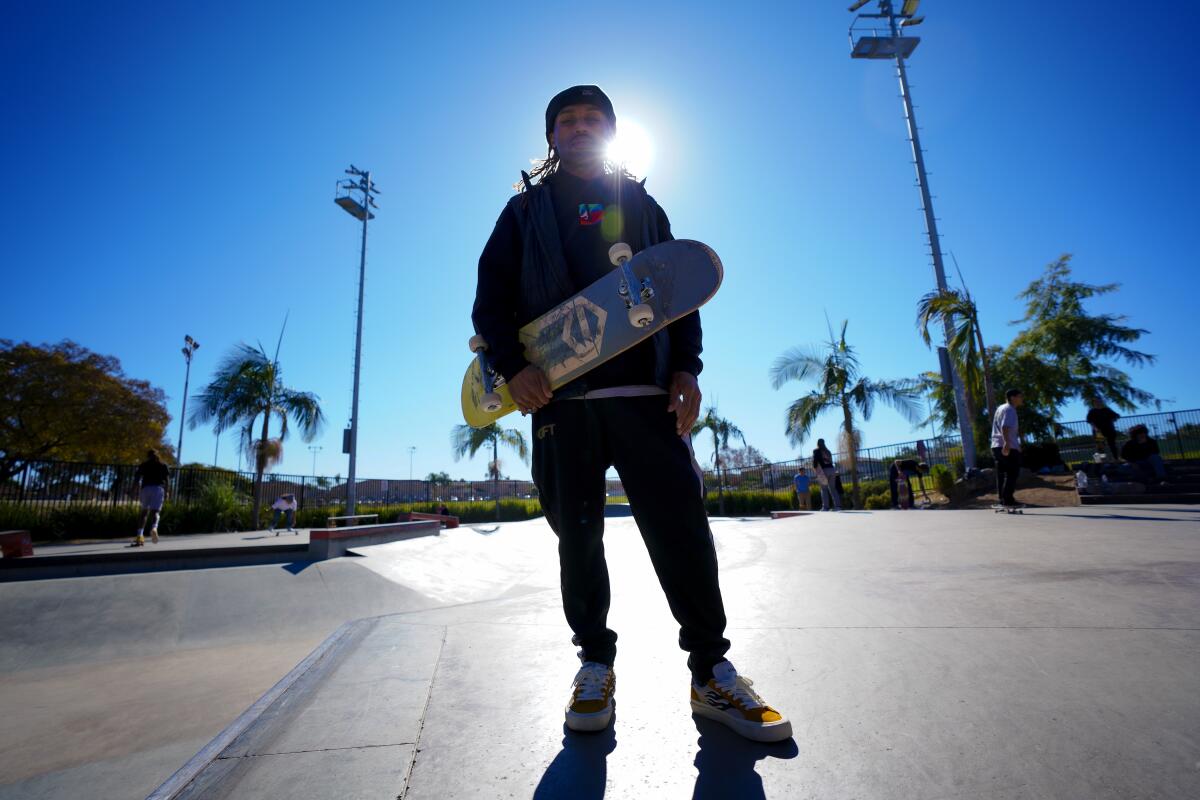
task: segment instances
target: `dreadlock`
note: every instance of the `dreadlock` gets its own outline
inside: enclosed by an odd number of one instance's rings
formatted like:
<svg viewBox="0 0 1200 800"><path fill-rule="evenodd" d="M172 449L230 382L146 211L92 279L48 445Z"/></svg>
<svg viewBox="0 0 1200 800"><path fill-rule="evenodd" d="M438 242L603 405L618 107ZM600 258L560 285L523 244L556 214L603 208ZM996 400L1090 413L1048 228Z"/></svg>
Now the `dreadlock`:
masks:
<svg viewBox="0 0 1200 800"><path fill-rule="evenodd" d="M529 175L531 184L539 184L547 180L557 172L560 165L560 158L552 145L549 145L547 155L544 159L533 159ZM619 171L622 176L636 181L635 176L622 165L619 166L606 159L603 164L605 173L610 175ZM521 180L513 184L513 188L518 192L525 191L525 181Z"/></svg>

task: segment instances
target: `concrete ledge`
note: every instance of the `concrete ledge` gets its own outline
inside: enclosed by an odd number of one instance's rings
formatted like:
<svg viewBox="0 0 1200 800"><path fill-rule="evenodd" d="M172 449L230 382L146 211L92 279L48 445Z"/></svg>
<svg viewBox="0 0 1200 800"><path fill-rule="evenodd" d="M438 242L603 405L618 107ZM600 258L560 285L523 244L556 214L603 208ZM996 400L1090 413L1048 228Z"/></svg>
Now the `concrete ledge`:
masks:
<svg viewBox="0 0 1200 800"><path fill-rule="evenodd" d="M93 553L55 556L51 555L17 559L0 559L0 582L94 576L146 572L275 564L284 564L308 559L309 548L305 545L292 543L249 547L217 547L182 550L165 550L158 553L139 548L109 553Z"/></svg>
<svg viewBox="0 0 1200 800"><path fill-rule="evenodd" d="M323 559L339 557L356 547L384 544L423 536L438 535L440 528L440 521L423 521L401 522L343 528L316 529L311 531L308 552L311 559Z"/></svg>

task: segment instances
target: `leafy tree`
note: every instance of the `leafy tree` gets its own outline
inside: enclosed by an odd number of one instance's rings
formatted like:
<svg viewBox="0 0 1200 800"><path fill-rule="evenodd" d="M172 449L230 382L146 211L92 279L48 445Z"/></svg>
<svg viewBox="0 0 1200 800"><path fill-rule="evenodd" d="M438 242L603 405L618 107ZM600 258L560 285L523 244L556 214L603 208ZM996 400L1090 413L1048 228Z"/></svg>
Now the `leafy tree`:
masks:
<svg viewBox="0 0 1200 800"><path fill-rule="evenodd" d="M986 401L985 418L997 407L988 354L982 335L976 304L968 291L947 290L924 295L918 302L917 326L926 347L932 346L929 324L949 322L953 332L947 348L967 388L967 411L977 428L980 420L974 410L973 395L978 395L981 384Z"/></svg>
<svg viewBox="0 0 1200 800"><path fill-rule="evenodd" d="M715 403L706 408L705 415L694 423L691 434L694 438L707 430L711 433L713 441L713 460L714 468L718 475L719 513L724 516L725 510L723 490L724 477L722 471L722 452L728 450L730 438L735 438L739 440L746 446L745 438L741 430L729 420L720 416Z"/></svg>
<svg viewBox="0 0 1200 800"><path fill-rule="evenodd" d="M438 488L450 486L451 481L450 475L446 472L431 472L425 477L426 482L430 484L433 489L437 500L442 496Z"/></svg>
<svg viewBox="0 0 1200 800"><path fill-rule="evenodd" d="M267 468L279 462L283 455L283 443L289 432L289 418L299 426L303 440L310 443L318 434L326 421L315 394L291 389L283 384L277 349L274 358L268 356L260 344L257 349L240 343L223 358L209 384L192 399L194 405L189 420L189 427L211 423L219 430L237 428L242 431L242 446L255 468L252 524L258 524L261 503L263 475ZM279 420L279 436L272 439L270 429L272 417ZM252 432L257 425L260 435L255 439Z"/></svg>
<svg viewBox="0 0 1200 800"><path fill-rule="evenodd" d="M528 445L522 433L515 429L503 429L495 422L482 428L475 428L464 424L456 425L451 432L452 451L456 461L465 456L472 459L481 448L491 445L492 458L489 464L489 476L493 481L497 520L500 518L500 503L498 486L499 470L498 448L501 443L515 451L524 463L528 461Z"/></svg>
<svg viewBox="0 0 1200 800"><path fill-rule="evenodd" d="M863 376L854 348L845 340L848 323L843 321L838 339L831 338L822 347L792 348L776 359L769 372L773 388L778 389L790 381L815 383L815 388L792 402L786 413L786 433L795 446L803 445L818 417L826 411L841 411L842 421L839 430L839 442L850 463L853 492L856 507L860 506L857 452L862 441L856 423L856 415L869 422L877 401L882 401L895 409L911 423L916 424L919 418L919 409L916 399L918 388L914 381L905 379L878 381Z"/></svg>
<svg viewBox="0 0 1200 800"><path fill-rule="evenodd" d="M721 455L722 463L729 469L737 469L762 465L768 463L768 458L752 445L747 445L742 448L736 449L725 449Z"/></svg>
<svg viewBox="0 0 1200 800"><path fill-rule="evenodd" d="M1040 278L1032 282L1018 297L1026 302L1025 316L1015 323L1027 326L1014 339L1008 349L1013 356L1030 357L1050 362L1056 370L1057 385L1043 387L1054 411L1068 399L1096 397L1126 411L1135 411L1138 405L1155 401L1152 394L1133 386L1130 377L1110 362L1119 362L1135 367L1154 364L1155 356L1131 348L1147 330L1125 326L1126 316L1114 314L1089 314L1084 307L1086 300L1115 292L1120 284L1093 285L1073 280L1070 267L1071 254L1066 254L1047 266Z"/></svg>
<svg viewBox="0 0 1200 800"><path fill-rule="evenodd" d="M166 409L164 392L145 381L126 377L117 358L97 354L69 340L42 346L0 339L0 481L5 481L33 460L54 460L117 463L141 462L149 448L158 448L164 461L173 462L173 448L163 440L171 416Z"/></svg>

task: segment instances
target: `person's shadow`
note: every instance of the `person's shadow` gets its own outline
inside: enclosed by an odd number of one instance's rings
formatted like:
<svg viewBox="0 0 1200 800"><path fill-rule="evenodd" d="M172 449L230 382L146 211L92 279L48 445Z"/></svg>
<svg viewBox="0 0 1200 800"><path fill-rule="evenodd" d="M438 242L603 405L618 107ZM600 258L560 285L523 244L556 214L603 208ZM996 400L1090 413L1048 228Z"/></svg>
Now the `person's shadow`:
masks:
<svg viewBox="0 0 1200 800"><path fill-rule="evenodd" d="M754 742L743 738L719 723L693 715L693 720L700 735L694 764L698 772L692 800L725 800L732 797L741 800L766 800L761 778L755 770L757 762L768 757L790 759L799 755L798 747L793 737L781 742L767 744Z"/></svg>
<svg viewBox="0 0 1200 800"><path fill-rule="evenodd" d="M606 758L616 747L615 720L605 730L594 733L579 733L570 731L564 723L562 749L555 757L546 770L534 792L533 800L556 800L563 797L572 800L601 800L604 796L607 779Z"/></svg>

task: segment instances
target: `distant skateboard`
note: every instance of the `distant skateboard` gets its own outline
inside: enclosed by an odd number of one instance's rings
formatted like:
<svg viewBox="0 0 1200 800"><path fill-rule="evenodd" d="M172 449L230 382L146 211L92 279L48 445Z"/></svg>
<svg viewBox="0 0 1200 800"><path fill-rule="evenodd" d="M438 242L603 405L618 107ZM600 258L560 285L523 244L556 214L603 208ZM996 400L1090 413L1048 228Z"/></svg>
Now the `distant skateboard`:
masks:
<svg viewBox="0 0 1200 800"><path fill-rule="evenodd" d="M1023 514L1023 506L1008 506L997 504L993 504L991 507L994 513Z"/></svg>
<svg viewBox="0 0 1200 800"><path fill-rule="evenodd" d="M702 243L690 240L676 240L649 247L634 256L628 244L618 243L608 251L614 270L517 331L527 361L543 370L553 391L559 388L653 335L670 323L696 310L714 296L723 279L723 265L713 250ZM464 418L471 427L483 428L517 408L503 379L488 363L486 341L478 335L471 338L469 346L476 356L465 373L460 400Z"/></svg>

